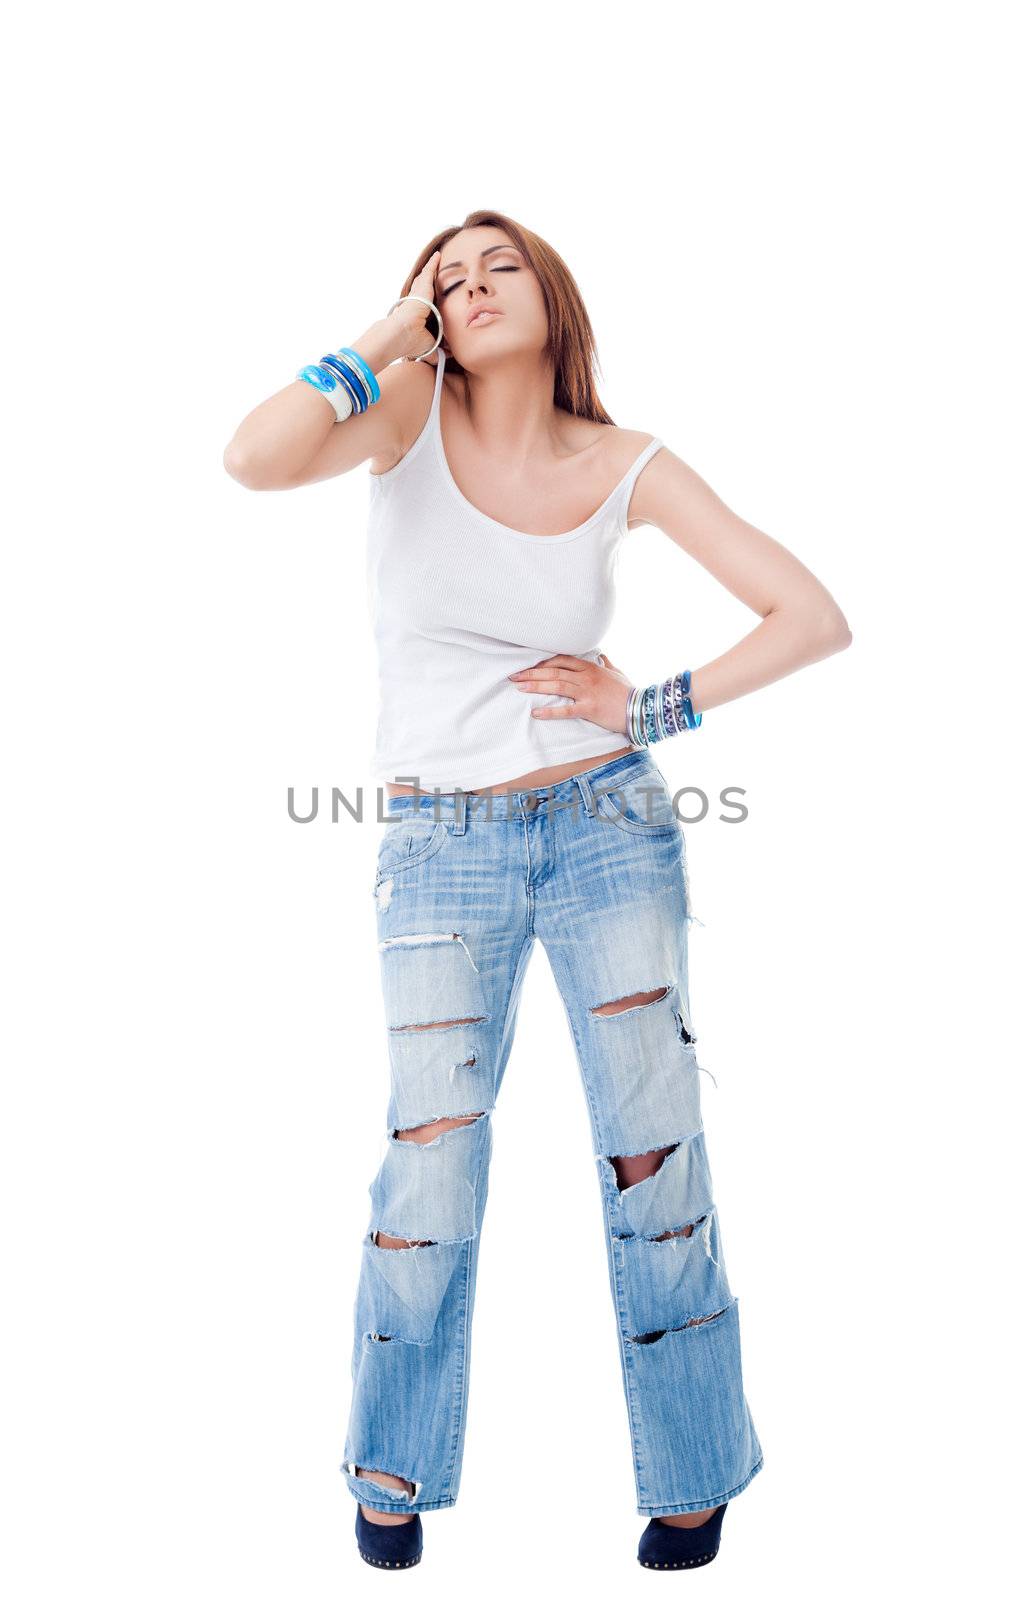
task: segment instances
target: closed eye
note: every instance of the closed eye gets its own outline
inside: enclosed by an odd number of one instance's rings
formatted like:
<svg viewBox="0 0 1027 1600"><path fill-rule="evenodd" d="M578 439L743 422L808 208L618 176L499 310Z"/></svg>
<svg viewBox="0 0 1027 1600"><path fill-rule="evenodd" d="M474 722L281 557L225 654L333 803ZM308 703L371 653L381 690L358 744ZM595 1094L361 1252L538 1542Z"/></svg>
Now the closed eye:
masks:
<svg viewBox="0 0 1027 1600"><path fill-rule="evenodd" d="M522 269L516 266L498 266L491 269L494 272L516 272ZM455 282L442 291L442 298L444 298L455 289L461 285L465 280L456 280Z"/></svg>

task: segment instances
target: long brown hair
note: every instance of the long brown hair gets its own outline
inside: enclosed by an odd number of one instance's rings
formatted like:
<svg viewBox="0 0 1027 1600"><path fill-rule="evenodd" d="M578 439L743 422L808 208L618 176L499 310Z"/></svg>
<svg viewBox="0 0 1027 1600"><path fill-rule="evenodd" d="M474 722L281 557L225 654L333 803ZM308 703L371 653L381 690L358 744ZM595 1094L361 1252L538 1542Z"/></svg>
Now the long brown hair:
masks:
<svg viewBox="0 0 1027 1600"><path fill-rule="evenodd" d="M572 414L596 422L614 425L598 395L595 379L597 362L594 332L578 286L562 258L544 239L504 214L487 210L469 212L462 224L442 230L424 246L400 293L407 295L414 280L433 253L466 227L491 226L503 229L519 247L539 280L547 311L548 333L544 354L552 360L554 368L554 404ZM447 369L463 372L458 360L447 354Z"/></svg>

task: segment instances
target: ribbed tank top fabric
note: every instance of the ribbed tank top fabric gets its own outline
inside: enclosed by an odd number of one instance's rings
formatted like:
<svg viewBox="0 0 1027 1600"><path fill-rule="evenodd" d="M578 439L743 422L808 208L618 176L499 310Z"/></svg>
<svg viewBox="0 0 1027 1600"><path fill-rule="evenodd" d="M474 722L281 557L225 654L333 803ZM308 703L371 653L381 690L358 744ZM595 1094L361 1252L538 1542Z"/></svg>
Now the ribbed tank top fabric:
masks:
<svg viewBox="0 0 1027 1600"><path fill-rule="evenodd" d="M560 652L596 661L615 609L614 576L635 478L663 442L653 437L599 508L580 526L556 536L537 536L515 530L477 510L456 486L444 453L439 425L445 355L440 347L431 408L423 430L399 462L384 474L371 473L367 550L367 591L377 657L379 700L373 767L376 782L418 783L421 788L446 792L491 786L533 770L592 756L598 759L629 742L627 737L581 718L541 719L530 716L532 706L570 703L559 695L525 693L506 676Z"/></svg>

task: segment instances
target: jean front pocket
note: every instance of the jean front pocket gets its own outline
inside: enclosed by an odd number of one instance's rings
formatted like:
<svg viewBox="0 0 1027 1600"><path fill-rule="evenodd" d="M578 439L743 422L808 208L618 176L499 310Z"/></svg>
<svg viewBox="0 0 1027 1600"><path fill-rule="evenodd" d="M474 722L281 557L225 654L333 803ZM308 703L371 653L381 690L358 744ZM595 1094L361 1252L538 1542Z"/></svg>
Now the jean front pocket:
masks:
<svg viewBox="0 0 1027 1600"><path fill-rule="evenodd" d="M406 816L385 825L385 832L379 846L375 882L376 888L385 877L415 867L434 856L442 847L448 836L447 824L430 813Z"/></svg>
<svg viewBox="0 0 1027 1600"><path fill-rule="evenodd" d="M673 800L663 775L653 766L630 774L627 779L605 788L600 784L593 787L597 816L604 822L609 822L629 833L651 835L669 835L680 832L680 823L675 813Z"/></svg>

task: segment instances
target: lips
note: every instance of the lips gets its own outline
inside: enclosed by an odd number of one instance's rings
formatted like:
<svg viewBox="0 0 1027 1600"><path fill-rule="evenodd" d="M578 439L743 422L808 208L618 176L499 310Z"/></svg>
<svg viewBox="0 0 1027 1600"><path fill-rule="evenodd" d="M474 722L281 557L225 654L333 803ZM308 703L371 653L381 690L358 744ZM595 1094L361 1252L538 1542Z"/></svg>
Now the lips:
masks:
<svg viewBox="0 0 1027 1600"><path fill-rule="evenodd" d="M478 307L472 309L468 317L467 327L477 325L483 326L503 313L489 307Z"/></svg>

